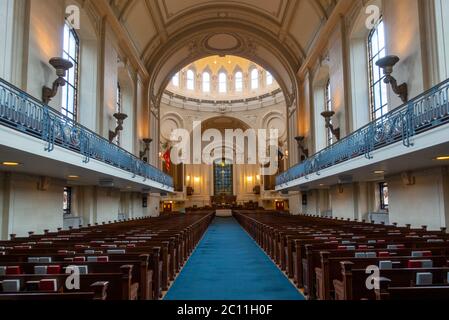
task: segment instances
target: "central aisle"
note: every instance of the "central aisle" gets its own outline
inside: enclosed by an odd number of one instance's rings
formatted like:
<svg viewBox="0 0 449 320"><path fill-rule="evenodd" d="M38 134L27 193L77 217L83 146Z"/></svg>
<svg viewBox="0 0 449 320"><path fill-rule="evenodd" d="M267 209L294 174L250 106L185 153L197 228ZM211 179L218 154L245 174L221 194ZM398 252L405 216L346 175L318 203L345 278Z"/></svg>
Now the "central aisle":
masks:
<svg viewBox="0 0 449 320"><path fill-rule="evenodd" d="M234 218L216 218L211 225L179 276L167 294L164 300L304 300L304 298L293 285L240 226Z"/></svg>

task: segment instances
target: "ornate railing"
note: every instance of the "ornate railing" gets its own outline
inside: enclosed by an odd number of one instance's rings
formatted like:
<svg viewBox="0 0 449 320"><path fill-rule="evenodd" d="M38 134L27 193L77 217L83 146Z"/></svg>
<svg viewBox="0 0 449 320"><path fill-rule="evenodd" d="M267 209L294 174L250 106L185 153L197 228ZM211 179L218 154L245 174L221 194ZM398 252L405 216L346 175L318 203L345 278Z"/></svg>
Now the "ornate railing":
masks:
<svg viewBox="0 0 449 320"><path fill-rule="evenodd" d="M129 172L135 176L140 176L147 180L155 181L169 187L173 187L173 179L158 169L141 160L135 156L67 117L42 103L28 94L0 78L0 124L42 140L46 142L45 150L49 152L53 151L56 145L82 155L84 158L83 162L88 163L90 159L94 159Z"/></svg>
<svg viewBox="0 0 449 320"><path fill-rule="evenodd" d="M368 159L372 159L372 152L394 143L401 141L407 147L413 146L412 137L416 135L447 123L449 123L449 79L445 81L410 101L344 138L336 143L321 151L285 172L277 176L276 181L277 188L285 187L287 183L304 177L307 179L309 175L314 174L320 175L320 171L338 164L364 155Z"/></svg>

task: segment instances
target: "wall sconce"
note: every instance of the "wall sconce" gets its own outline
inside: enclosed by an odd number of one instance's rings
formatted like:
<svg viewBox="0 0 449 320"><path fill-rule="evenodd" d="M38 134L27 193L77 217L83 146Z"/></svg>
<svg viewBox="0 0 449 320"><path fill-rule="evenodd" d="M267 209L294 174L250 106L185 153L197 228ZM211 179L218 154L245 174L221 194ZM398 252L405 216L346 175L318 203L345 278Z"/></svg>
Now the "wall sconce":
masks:
<svg viewBox="0 0 449 320"><path fill-rule="evenodd" d="M304 160L309 157L309 153L308 149L305 148L304 143L305 137L303 136L298 136L294 138L297 141L299 153L301 156L301 154L306 158L302 160Z"/></svg>
<svg viewBox="0 0 449 320"><path fill-rule="evenodd" d="M116 113L113 115L115 119L116 117L117 122L117 126L115 130L109 132L109 141L112 142L118 135L120 131L123 131L123 126L124 120L126 120L128 116L126 114L122 113Z"/></svg>
<svg viewBox="0 0 449 320"><path fill-rule="evenodd" d="M194 177L194 181L195 183L199 183L201 181L200 177Z"/></svg>
<svg viewBox="0 0 449 320"><path fill-rule="evenodd" d="M151 144L153 140L150 138L145 138L144 140L143 138L144 145L145 143L145 148L144 150L140 152L140 159L143 159L147 152L149 151L150 145Z"/></svg>
<svg viewBox="0 0 449 320"><path fill-rule="evenodd" d="M391 55L378 60L376 63L377 66L383 69L384 76L385 74L384 83L391 85L393 92L397 94L401 99L404 104L408 101L408 87L406 83L404 83L398 86L397 81L392 75L394 66L400 61L399 57Z"/></svg>
<svg viewBox="0 0 449 320"><path fill-rule="evenodd" d="M326 126L327 129L330 129L331 133L335 136L337 140L340 140L340 128L334 128L333 124L331 122L333 116L335 116L335 112L333 111L326 111L321 113L321 115L325 118Z"/></svg>
<svg viewBox="0 0 449 320"><path fill-rule="evenodd" d="M42 99L43 103L48 105L51 99L55 97L58 91L59 87L62 87L66 85L66 81L65 79L67 71L73 67L73 63L69 61L59 57L55 57L48 62L55 68L57 77L58 77L53 83L52 88L44 86L42 92Z"/></svg>
<svg viewBox="0 0 449 320"><path fill-rule="evenodd" d="M345 193L344 192L344 188L343 184L339 184L338 187L338 192L341 194Z"/></svg>
<svg viewBox="0 0 449 320"><path fill-rule="evenodd" d="M252 183L253 181L253 177L251 176L247 176L247 181L248 183Z"/></svg>

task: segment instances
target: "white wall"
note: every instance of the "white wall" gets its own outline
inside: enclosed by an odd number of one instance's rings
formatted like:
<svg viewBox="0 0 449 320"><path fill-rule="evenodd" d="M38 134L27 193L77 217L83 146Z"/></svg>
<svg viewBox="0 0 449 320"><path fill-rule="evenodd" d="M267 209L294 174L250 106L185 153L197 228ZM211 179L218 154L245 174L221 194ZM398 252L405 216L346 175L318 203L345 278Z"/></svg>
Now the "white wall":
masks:
<svg viewBox="0 0 449 320"><path fill-rule="evenodd" d="M445 0L433 0L435 4L435 18L437 41L438 47L437 51L439 72L439 80L441 81L445 80L449 78L449 20L449 2Z"/></svg>
<svg viewBox="0 0 449 320"><path fill-rule="evenodd" d="M97 211L96 212L96 222L100 223L104 222L113 221L118 219L118 215L120 211L120 192L114 189L108 188L104 188L98 187L96 193L96 203L97 201L96 207Z"/></svg>
<svg viewBox="0 0 449 320"><path fill-rule="evenodd" d="M330 36L328 49L329 55L329 70L331 86L332 103L333 109L336 114L333 119L333 124L335 128L340 128L341 136L344 137L348 132L346 129L346 119L347 115L346 108L348 107L346 104L346 91L347 89L345 79L345 49L343 41L345 35L342 33L341 26L339 25L334 30ZM321 117L321 114L315 114L315 117Z"/></svg>
<svg viewBox="0 0 449 320"><path fill-rule="evenodd" d="M397 55L401 60L394 69L393 75L397 80L399 85L407 81L409 93L409 99L415 97L423 92L425 88L424 79L424 71L423 67L424 61L423 55L422 40L420 21L420 16L418 10L418 0L396 0L392 1L383 1L384 6L383 10L385 26L386 42L387 55ZM393 93L389 85L389 96L390 110L403 104L399 97Z"/></svg>
<svg viewBox="0 0 449 320"><path fill-rule="evenodd" d="M0 174L0 211L1 209L0 216L0 239L7 239L2 237L4 236L2 235L7 234L7 223L4 216L6 213L4 199L5 190L4 179L4 175L1 171ZM4 232L4 229L6 223L6 232Z"/></svg>
<svg viewBox="0 0 449 320"><path fill-rule="evenodd" d="M63 227L63 192L64 182L56 179L50 179L46 191L38 190L39 177L20 174L12 174L10 191L8 195L10 198L10 203L8 215L9 219L9 226L8 234L14 233L20 236L25 236L30 231L34 231L41 234L46 228L55 231L59 227Z"/></svg>
<svg viewBox="0 0 449 320"><path fill-rule="evenodd" d="M342 186L342 193L338 186L334 186L330 189L330 193L332 201L332 209L333 217L344 218L348 218L353 219L358 218L356 215L356 198L354 194L357 188L352 184L346 184Z"/></svg>
<svg viewBox="0 0 449 320"><path fill-rule="evenodd" d="M80 57L80 80L78 120L82 125L95 132L99 129L97 127L98 107L98 71L97 73L98 63L97 40L82 39Z"/></svg>
<svg viewBox="0 0 449 320"><path fill-rule="evenodd" d="M146 211L145 216L154 217L158 217L160 214L160 206L161 196L158 194L150 194L148 197L148 207Z"/></svg>
<svg viewBox="0 0 449 320"><path fill-rule="evenodd" d="M28 23L26 15L28 3L24 0L2 0L0 3L0 77L12 83L18 87L22 87L23 76L22 72L26 69L26 59L24 62L24 48L27 42L24 38L28 28Z"/></svg>
<svg viewBox="0 0 449 320"><path fill-rule="evenodd" d="M405 186L400 176L389 177L387 180L389 186L390 204L390 221L399 223L401 226L409 223L418 228L425 224L431 229L437 230L443 226L447 226L447 213L449 209L449 199L447 196L447 176L442 168L436 168L413 173L416 179L416 185ZM443 181L446 180L446 185Z"/></svg>
<svg viewBox="0 0 449 320"><path fill-rule="evenodd" d="M290 192L288 197L290 213L293 215L299 215L303 213L302 202L302 197L300 193L298 192Z"/></svg>
<svg viewBox="0 0 449 320"><path fill-rule="evenodd" d="M30 20L28 58L28 70L26 91L33 96L40 100L42 97L42 87L46 86L50 87L56 78L55 69L47 62L53 57L61 57L63 49L64 2L57 0L30 0ZM59 111L61 98L60 92L54 97L50 105Z"/></svg>

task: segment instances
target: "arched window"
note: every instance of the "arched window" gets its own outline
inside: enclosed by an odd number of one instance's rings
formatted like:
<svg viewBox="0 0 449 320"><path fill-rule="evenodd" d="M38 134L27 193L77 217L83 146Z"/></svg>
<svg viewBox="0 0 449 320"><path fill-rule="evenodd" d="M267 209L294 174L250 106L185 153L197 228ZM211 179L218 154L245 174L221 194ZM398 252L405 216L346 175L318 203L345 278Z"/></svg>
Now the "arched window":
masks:
<svg viewBox="0 0 449 320"><path fill-rule="evenodd" d="M332 101L331 90L331 84L330 79L329 79L326 84L325 93L325 111L333 111ZM328 146L332 145L334 141L333 136L332 130L329 128L326 129L327 133L327 142ZM332 125L332 121L331 119L331 123Z"/></svg>
<svg viewBox="0 0 449 320"><path fill-rule="evenodd" d="M273 77L271 73L267 71L266 76L266 85L269 86L273 84Z"/></svg>
<svg viewBox="0 0 449 320"><path fill-rule="evenodd" d="M226 93L227 91L227 76L225 72L220 72L219 75L219 93Z"/></svg>
<svg viewBox="0 0 449 320"><path fill-rule="evenodd" d="M251 71L251 89L253 89L254 90L259 88L259 72L256 68Z"/></svg>
<svg viewBox="0 0 449 320"><path fill-rule="evenodd" d="M195 88L195 75L193 71L192 70L188 70L187 73L187 89L190 90L194 90Z"/></svg>
<svg viewBox="0 0 449 320"><path fill-rule="evenodd" d="M203 92L207 93L210 92L211 83L210 82L210 74L208 72L204 72L202 76L202 88Z"/></svg>
<svg viewBox="0 0 449 320"><path fill-rule="evenodd" d="M385 42L384 23L382 19L380 19L377 26L370 32L368 39L369 72L370 102L372 120L378 119L388 112L388 95L387 86L383 80L385 76L383 74L381 68L375 65L378 60L386 56Z"/></svg>
<svg viewBox="0 0 449 320"><path fill-rule="evenodd" d="M72 120L77 120L78 95L79 73L79 62L80 44L78 36L74 30L66 20L64 28L63 58L72 62L73 66L67 73L65 79L67 84L62 89L62 103L61 112Z"/></svg>
<svg viewBox="0 0 449 320"><path fill-rule="evenodd" d="M172 79L172 84L177 87L179 87L179 72L175 74Z"/></svg>
<svg viewBox="0 0 449 320"><path fill-rule="evenodd" d="M243 73L239 71L235 73L235 91L238 92L242 92L243 90Z"/></svg>

